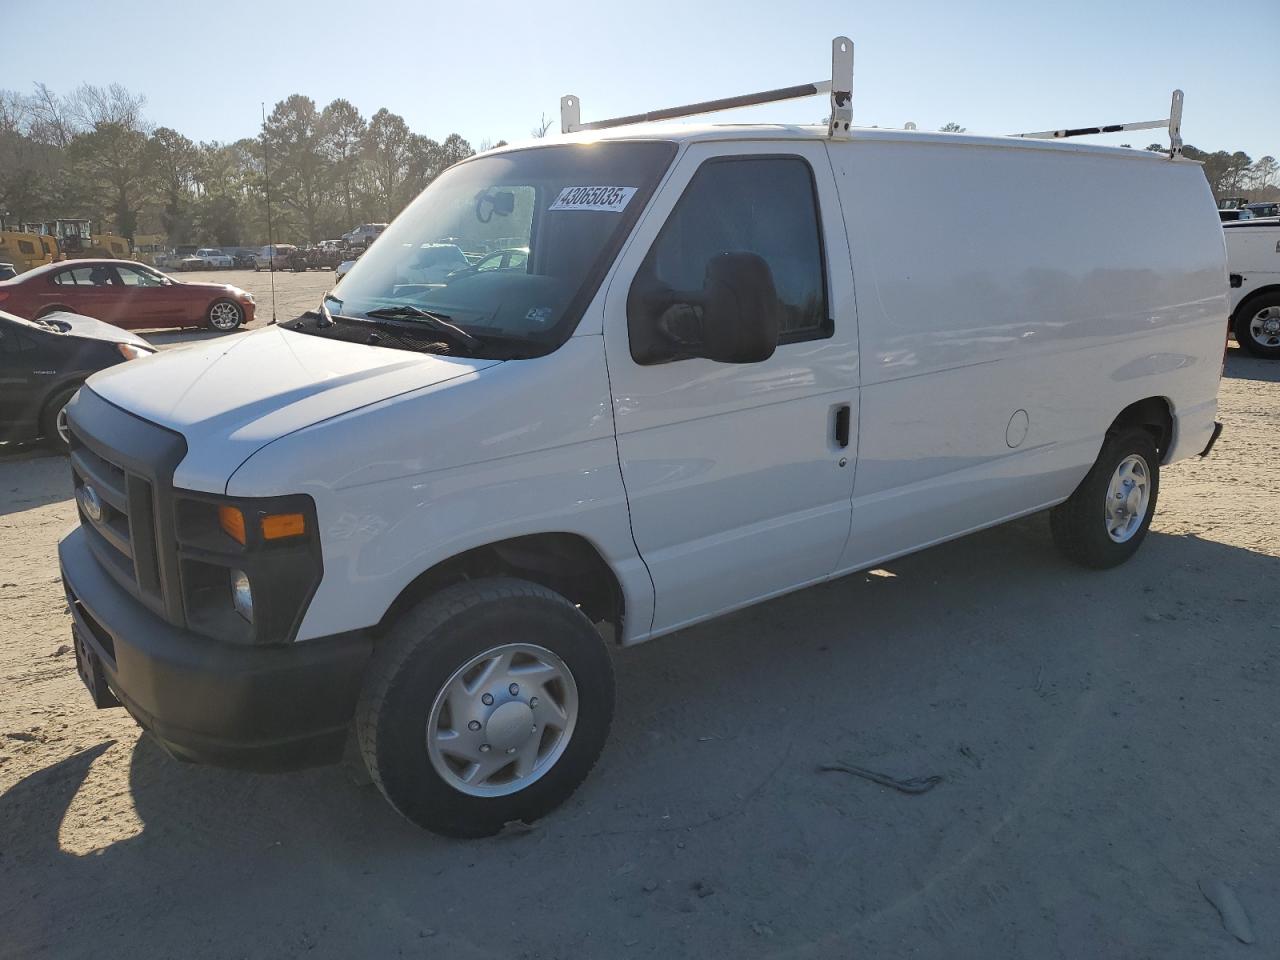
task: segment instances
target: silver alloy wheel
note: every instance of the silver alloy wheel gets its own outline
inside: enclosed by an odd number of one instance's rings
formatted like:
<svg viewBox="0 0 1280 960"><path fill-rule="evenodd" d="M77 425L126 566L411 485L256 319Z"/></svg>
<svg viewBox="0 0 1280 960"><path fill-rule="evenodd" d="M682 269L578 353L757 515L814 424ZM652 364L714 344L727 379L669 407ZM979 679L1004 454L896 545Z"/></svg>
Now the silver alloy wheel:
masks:
<svg viewBox="0 0 1280 960"><path fill-rule="evenodd" d="M1251 337L1258 345L1268 348L1280 347L1280 306L1268 306L1258 311L1251 319L1249 325L1249 332Z"/></svg>
<svg viewBox="0 0 1280 960"><path fill-rule="evenodd" d="M479 797L505 796L526 788L547 773L563 754L574 731L578 712L578 693L572 673L562 659L550 650L531 644L513 643L497 646L471 659L453 674L435 697L427 722L426 741L431 765L446 783L462 793Z"/></svg>
<svg viewBox="0 0 1280 960"><path fill-rule="evenodd" d="M70 401L68 399L68 403L63 405L58 411L55 418L55 427L60 438L63 443L69 446L71 441L71 435L69 427L66 408Z"/></svg>
<svg viewBox="0 0 1280 960"><path fill-rule="evenodd" d="M235 304L228 301L223 301L213 305L209 315L210 323L215 329L226 330L234 329L241 321L243 314L242 310Z"/></svg>
<svg viewBox="0 0 1280 960"><path fill-rule="evenodd" d="M1105 519L1108 535L1114 542L1123 543L1131 539L1140 528L1147 513L1150 501L1150 475L1147 463L1141 455L1133 454L1121 461L1113 475L1108 488L1105 509Z"/></svg>

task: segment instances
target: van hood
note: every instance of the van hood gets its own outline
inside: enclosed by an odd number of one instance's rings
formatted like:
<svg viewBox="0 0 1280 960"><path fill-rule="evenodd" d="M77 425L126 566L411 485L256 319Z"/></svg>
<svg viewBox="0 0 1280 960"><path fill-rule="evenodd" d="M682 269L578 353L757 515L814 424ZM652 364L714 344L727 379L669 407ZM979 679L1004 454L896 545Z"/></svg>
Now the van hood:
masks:
<svg viewBox="0 0 1280 960"><path fill-rule="evenodd" d="M208 492L223 492L230 475L252 454L279 437L364 406L461 377L470 377L502 361L438 356L339 341L271 326L257 331L187 345L101 371L87 380L88 387L107 401L142 418L178 432L186 439L188 451L174 478L176 486Z"/></svg>

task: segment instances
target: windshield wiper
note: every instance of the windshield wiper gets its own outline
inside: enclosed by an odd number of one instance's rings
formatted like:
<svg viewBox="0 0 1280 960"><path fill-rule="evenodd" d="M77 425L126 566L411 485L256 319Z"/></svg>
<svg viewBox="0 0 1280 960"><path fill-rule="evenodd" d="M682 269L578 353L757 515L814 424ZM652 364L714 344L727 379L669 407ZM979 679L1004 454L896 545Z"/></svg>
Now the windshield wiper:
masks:
<svg viewBox="0 0 1280 960"><path fill-rule="evenodd" d="M377 320L410 320L414 326L425 326L434 331L451 338L457 343L466 348L473 349L480 345L481 340L452 323L447 316L433 313L408 304L393 306L366 311L366 317Z"/></svg>

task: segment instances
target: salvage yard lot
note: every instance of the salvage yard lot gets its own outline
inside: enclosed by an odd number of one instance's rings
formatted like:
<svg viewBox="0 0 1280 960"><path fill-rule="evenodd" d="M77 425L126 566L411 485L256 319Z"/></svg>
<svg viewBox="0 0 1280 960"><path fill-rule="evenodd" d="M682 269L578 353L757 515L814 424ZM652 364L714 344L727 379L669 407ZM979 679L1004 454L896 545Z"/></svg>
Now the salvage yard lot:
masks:
<svg viewBox="0 0 1280 960"><path fill-rule="evenodd" d="M1255 956L1280 956L1280 822L1276 815L1280 704L1280 368L1231 349L1220 399L1225 430L1212 458L1167 469L1152 534L1133 562L1104 574L1073 568L1052 549L1044 516L1028 518L618 654L619 704L612 738L596 771L567 805L531 829L480 842L451 842L417 831L340 768L264 777L172 762L120 711L94 711L75 674L55 543L75 521L66 459L34 452L0 457L0 683L0 955L7 957L671 957L675 956L1222 957L1244 955L1197 884L1222 879L1236 891L1253 927ZM280 320L315 305L333 274L276 275ZM935 789L914 797L819 766L845 761L898 777L942 777ZM260 324L270 319L269 275L234 271L209 275L247 288L258 297Z"/></svg>
<svg viewBox="0 0 1280 960"><path fill-rule="evenodd" d="M170 274L176 279L196 283L219 283L237 286L253 295L256 302L255 321L244 329L254 329L268 324L272 318L272 281L275 288L275 313L279 321L283 322L294 318L306 311L316 309L323 295L335 285L335 275L332 271L282 272L271 273L248 270L220 270ZM225 335L213 330L193 331L158 331L141 333L145 338L161 348L183 342L200 339L211 339Z"/></svg>

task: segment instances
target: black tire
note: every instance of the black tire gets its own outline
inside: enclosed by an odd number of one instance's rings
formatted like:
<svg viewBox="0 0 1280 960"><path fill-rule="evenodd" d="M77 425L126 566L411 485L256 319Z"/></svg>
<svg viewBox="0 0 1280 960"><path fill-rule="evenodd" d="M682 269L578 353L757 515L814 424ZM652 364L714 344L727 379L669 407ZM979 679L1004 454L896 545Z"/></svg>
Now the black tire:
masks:
<svg viewBox="0 0 1280 960"><path fill-rule="evenodd" d="M1280 359L1280 334L1265 335L1263 340L1257 339L1251 330L1252 321L1262 310L1270 308L1280 312L1280 291L1272 291L1246 300L1237 308L1233 321L1233 330L1238 344L1244 349L1255 356L1268 359Z"/></svg>
<svg viewBox="0 0 1280 960"><path fill-rule="evenodd" d="M220 298L211 303L206 313L206 324L211 328L223 332L230 332L236 330L243 324L245 315L244 308L234 301L226 298ZM224 311L227 306L234 308L235 314L234 322L220 320L215 323L215 311ZM228 315L225 311L222 315Z"/></svg>
<svg viewBox="0 0 1280 960"><path fill-rule="evenodd" d="M553 810L570 796L592 769L607 739L614 706L614 680L609 652L596 629L570 601L543 586L517 579L495 578L460 583L425 599L402 615L375 654L368 668L356 714L356 734L366 767L385 798L410 822L443 836L466 838L491 836L512 821L532 822ZM569 669L577 689L578 709L575 726L564 750L549 769L523 789L502 797L469 796L446 781L430 762L426 744L428 719L434 702L452 676L471 659L500 644L505 636L552 651Z"/></svg>
<svg viewBox="0 0 1280 960"><path fill-rule="evenodd" d="M57 452L65 454L69 453L69 443L59 429L59 414L80 388L79 383L73 386L62 388L50 397L41 413L40 424L41 436L45 443Z"/></svg>
<svg viewBox="0 0 1280 960"><path fill-rule="evenodd" d="M1083 566L1095 569L1106 569L1123 563L1135 553L1145 538L1157 506L1159 487L1159 453L1151 433L1140 427L1124 427L1109 433L1094 465L1068 500L1052 509L1050 516L1051 531L1056 545L1067 558ZM1105 516L1109 488L1114 474L1124 459L1134 455L1141 457L1145 464L1150 490L1145 514L1138 528L1124 542L1117 542L1108 532Z"/></svg>

